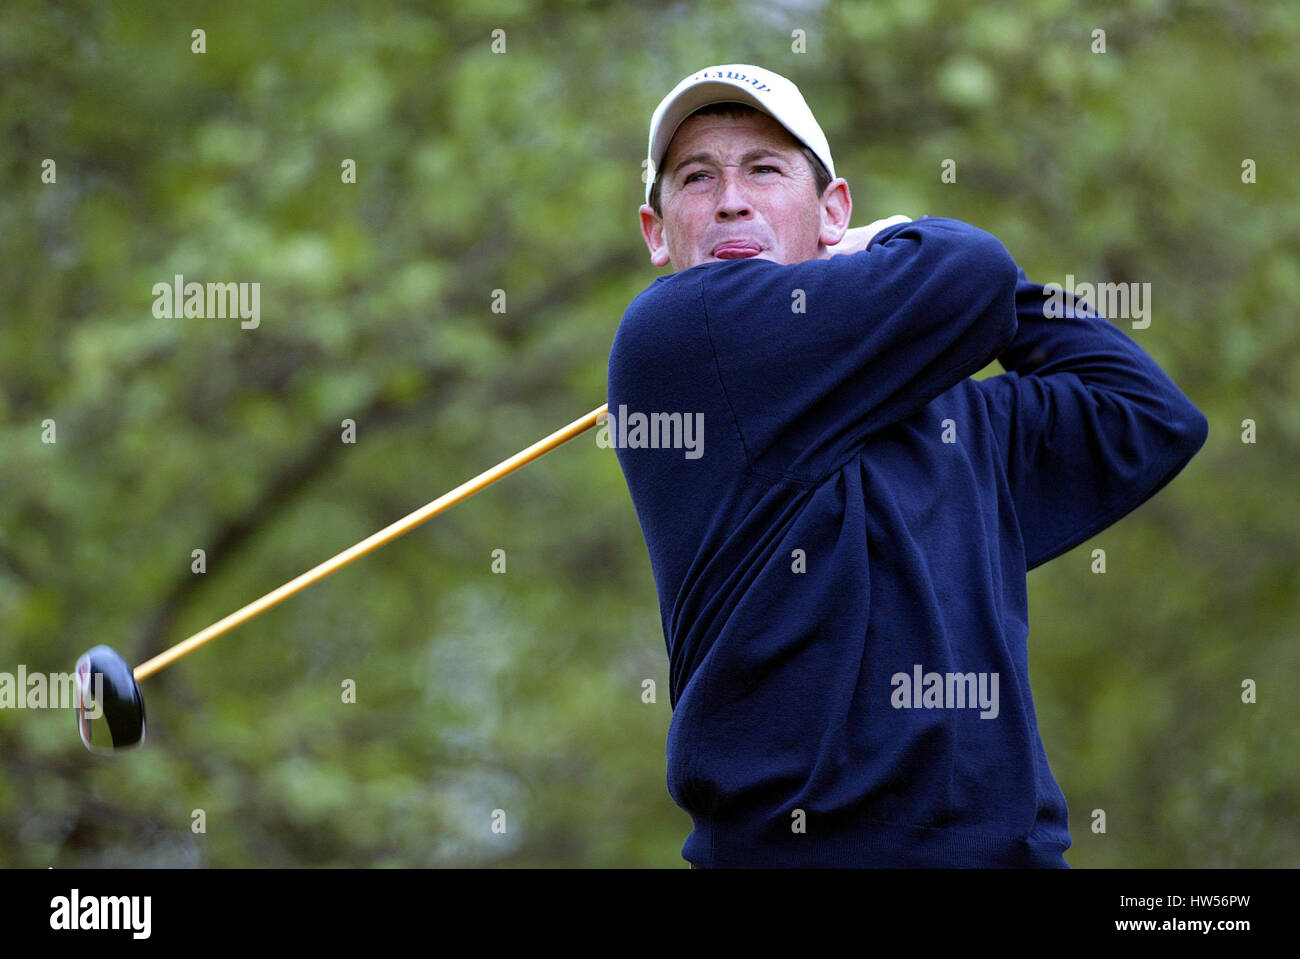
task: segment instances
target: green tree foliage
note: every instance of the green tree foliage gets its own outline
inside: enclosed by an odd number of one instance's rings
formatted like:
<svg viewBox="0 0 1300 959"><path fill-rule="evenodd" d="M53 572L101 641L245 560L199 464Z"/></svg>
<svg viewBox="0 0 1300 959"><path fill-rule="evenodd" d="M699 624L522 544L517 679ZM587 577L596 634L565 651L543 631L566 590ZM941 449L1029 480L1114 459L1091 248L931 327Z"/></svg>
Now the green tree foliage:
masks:
<svg viewBox="0 0 1300 959"><path fill-rule="evenodd" d="M80 652L103 641L137 664L604 402L607 353L622 310L656 276L636 227L649 113L681 76L710 63L756 62L794 78L817 113L855 198L855 226L895 213L955 216L994 232L1038 283L1078 278L1152 284L1152 326L1131 332L1209 417L1208 445L1173 485L1110 531L1029 576L1032 674L1044 743L1072 810L1073 866L1274 866L1300 859L1296 697L1300 522L1296 486L1300 208L1295 191L1299 16L1294 5L1198 2L965 4L949 0L678 5L538 2L330 5L286 0L273 4L4 4L0 18L0 670L69 671ZM0 709L0 866L677 866L690 822L665 791L664 742L670 717L663 633L647 555L618 464L592 431L146 681L149 744L108 761L84 753L68 711ZM152 286L180 274L188 281L260 283L260 326L245 331L237 319L155 317ZM1107 550L1107 573L1089 571L1095 548ZM1241 703L1244 679L1258 683L1258 703ZM207 573L190 572L195 548L207 551ZM1106 810L1106 834L1090 830L1093 809ZM1258 443L1241 442L1244 419L1257 423ZM56 421L57 443L40 442L44 420Z"/></svg>

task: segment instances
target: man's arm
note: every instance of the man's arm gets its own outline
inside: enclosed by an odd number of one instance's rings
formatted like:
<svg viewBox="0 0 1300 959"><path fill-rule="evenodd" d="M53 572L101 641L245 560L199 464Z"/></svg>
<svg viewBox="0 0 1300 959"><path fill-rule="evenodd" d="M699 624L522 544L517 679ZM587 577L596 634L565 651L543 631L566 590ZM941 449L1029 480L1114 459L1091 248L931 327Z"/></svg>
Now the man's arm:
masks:
<svg viewBox="0 0 1300 959"><path fill-rule="evenodd" d="M927 217L884 227L866 251L788 265L745 259L694 268L719 377L753 470L813 482L846 460L870 435L905 418L983 366L1009 344L1016 331L1015 295L1016 265L1000 241L988 233L956 220Z"/></svg>
<svg viewBox="0 0 1300 959"><path fill-rule="evenodd" d="M1027 570L1038 566L1076 546L1126 515L1166 485L1204 444L1209 427L1205 417L1137 343L1081 301L1077 307L1067 305L1065 317L1046 317L1044 307L1048 294L1018 269L1015 304L1019 324L1015 338L997 358L1007 372L979 382L1002 455L1024 542Z"/></svg>

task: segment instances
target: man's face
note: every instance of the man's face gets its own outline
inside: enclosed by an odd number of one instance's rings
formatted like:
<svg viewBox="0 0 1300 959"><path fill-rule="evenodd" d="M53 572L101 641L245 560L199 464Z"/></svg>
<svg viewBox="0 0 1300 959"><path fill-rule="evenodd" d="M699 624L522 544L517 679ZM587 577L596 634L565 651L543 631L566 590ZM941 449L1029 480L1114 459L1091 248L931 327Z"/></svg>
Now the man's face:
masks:
<svg viewBox="0 0 1300 959"><path fill-rule="evenodd" d="M774 118L762 113L738 117L707 115L689 117L677 130L665 155L660 189L662 220L647 203L640 208L642 230L655 266L671 264L676 272L703 263L745 257L760 258L786 264L830 256L826 247L838 243L848 225L852 205L846 182L837 178L819 198L813 172L797 141Z"/></svg>

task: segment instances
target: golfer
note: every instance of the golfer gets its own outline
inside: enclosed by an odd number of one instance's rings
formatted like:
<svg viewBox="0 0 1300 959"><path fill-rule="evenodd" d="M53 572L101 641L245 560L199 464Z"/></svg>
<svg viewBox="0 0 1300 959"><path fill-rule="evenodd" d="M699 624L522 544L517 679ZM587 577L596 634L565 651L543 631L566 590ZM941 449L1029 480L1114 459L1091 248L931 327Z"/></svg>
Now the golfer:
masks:
<svg viewBox="0 0 1300 959"><path fill-rule="evenodd" d="M794 83L756 66L731 63L685 77L660 103L650 121L647 196L639 220L652 265L673 267L632 300L616 331L608 366L609 427L649 552L669 658L672 719L667 741L667 788L694 823L681 855L697 867L1063 867L1070 838L1066 801L1049 768L1029 687L1026 573L1104 530L1167 485L1206 441L1207 419L1134 341L1084 303L1030 282L995 236L952 218L897 216L852 230L850 186L836 174L827 139ZM969 377L995 358L1006 372L977 382Z"/></svg>

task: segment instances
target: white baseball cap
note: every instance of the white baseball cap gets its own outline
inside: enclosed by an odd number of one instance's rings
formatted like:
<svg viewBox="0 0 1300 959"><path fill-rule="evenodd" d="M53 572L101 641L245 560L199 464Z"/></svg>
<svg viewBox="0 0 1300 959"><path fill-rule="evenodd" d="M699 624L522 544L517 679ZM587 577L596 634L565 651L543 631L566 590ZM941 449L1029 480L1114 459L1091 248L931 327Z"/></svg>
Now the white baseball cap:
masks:
<svg viewBox="0 0 1300 959"><path fill-rule="evenodd" d="M726 101L746 103L772 116L819 158L833 179L835 174L831 153L826 137L796 85L784 77L759 67L746 64L728 64L709 67L685 78L662 100L654 112L650 123L646 193L647 204L660 164L677 129L693 112L710 103Z"/></svg>

